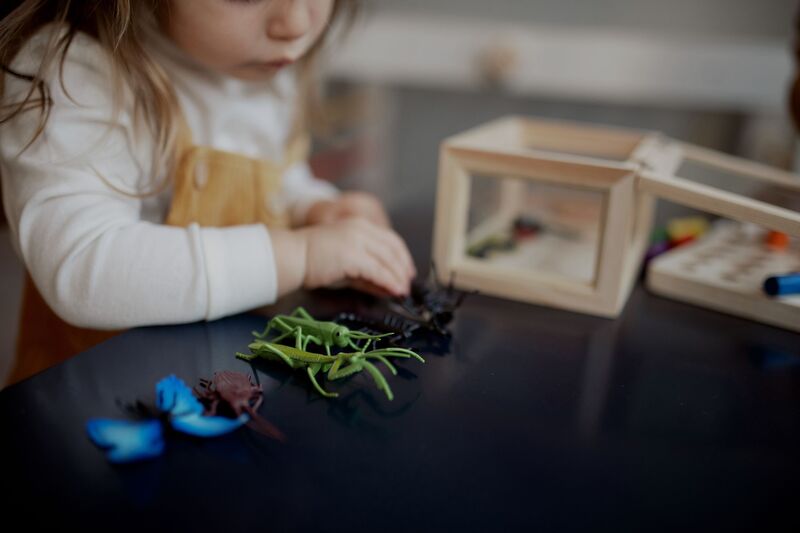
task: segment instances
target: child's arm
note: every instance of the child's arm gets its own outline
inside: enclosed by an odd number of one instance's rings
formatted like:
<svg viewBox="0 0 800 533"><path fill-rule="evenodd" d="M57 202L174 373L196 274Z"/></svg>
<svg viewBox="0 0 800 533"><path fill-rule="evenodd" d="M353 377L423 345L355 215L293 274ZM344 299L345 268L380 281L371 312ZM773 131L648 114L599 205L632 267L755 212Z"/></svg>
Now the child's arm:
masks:
<svg viewBox="0 0 800 533"><path fill-rule="evenodd" d="M158 205L157 198L142 198L117 191L108 184L128 192L149 190L160 179L151 175L151 163L157 151L146 131L134 129L130 100L123 99L119 115L113 114L109 58L96 42L79 33L68 51L63 70L63 87L56 67L45 76L53 106L44 133L26 150L22 151L39 124L39 110L29 110L0 126L0 149L5 207L14 244L42 296L54 311L73 325L102 329L117 329L144 325L178 323L217 318L270 303L277 298L276 262L269 233L262 224L227 228L171 227L160 224L166 205ZM12 66L19 72L36 72L35 42L22 51ZM6 75L6 102L14 102L30 88L27 82Z"/></svg>

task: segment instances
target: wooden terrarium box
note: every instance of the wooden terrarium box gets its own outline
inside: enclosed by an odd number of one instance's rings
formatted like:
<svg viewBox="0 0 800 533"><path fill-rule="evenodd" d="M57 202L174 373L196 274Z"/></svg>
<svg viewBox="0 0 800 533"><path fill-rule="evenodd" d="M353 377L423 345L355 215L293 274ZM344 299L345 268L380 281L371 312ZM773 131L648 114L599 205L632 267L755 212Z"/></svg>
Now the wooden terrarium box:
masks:
<svg viewBox="0 0 800 533"><path fill-rule="evenodd" d="M800 235L800 212L785 203L785 192L793 200L799 198L800 185L790 173L667 138L659 133L570 122L508 116L446 139L441 146L436 208L433 258L442 281L453 279L456 286L506 298L604 316L616 316L624 306L639 271L651 234L655 198L659 197L731 219L747 221L792 235ZM765 185L782 191L756 198Z"/></svg>

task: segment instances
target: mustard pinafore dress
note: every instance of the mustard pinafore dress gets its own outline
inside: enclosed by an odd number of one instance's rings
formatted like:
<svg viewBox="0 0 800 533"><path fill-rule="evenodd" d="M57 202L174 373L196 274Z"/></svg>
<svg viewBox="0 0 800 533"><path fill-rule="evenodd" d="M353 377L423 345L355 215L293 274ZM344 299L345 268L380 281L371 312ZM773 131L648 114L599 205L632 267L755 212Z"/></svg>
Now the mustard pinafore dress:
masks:
<svg viewBox="0 0 800 533"><path fill-rule="evenodd" d="M309 138L305 135L293 135L285 150L283 161L279 162L253 158L192 143L190 130L184 123L174 175L174 193L165 223L169 225L184 226L195 223L201 226L218 227L258 223L262 223L270 227L289 227L288 213L278 203L283 174L290 166L307 158L309 151ZM94 330L69 325L56 315L45 302L28 275L24 286L17 343L15 365L6 384L16 383L122 332L120 331Z"/></svg>

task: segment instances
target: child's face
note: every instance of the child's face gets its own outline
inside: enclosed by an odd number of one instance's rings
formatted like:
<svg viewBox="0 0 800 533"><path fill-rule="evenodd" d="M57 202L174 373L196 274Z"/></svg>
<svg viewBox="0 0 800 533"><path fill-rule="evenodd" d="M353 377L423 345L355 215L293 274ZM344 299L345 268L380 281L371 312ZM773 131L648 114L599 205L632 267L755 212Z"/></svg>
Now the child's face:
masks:
<svg viewBox="0 0 800 533"><path fill-rule="evenodd" d="M251 80L260 80L269 78L283 68L298 60L308 51L321 35L330 19L334 0L170 0L163 21L164 30L173 41L196 62L210 69L239 78Z"/></svg>

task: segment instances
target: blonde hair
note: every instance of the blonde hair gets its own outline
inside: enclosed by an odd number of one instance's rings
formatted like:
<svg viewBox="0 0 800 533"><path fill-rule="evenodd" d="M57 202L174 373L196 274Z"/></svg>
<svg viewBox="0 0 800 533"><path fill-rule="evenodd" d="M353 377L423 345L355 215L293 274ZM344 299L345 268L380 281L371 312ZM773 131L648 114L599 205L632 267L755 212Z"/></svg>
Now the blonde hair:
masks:
<svg viewBox="0 0 800 533"><path fill-rule="evenodd" d="M130 87L134 100L134 117L153 133L159 155L155 160L168 172L174 166L177 153L181 115L175 91L166 73L147 52L144 45L145 25L167 7L166 0L21 0L16 2L5 0L0 12L0 67L5 73L30 82L30 88L20 101L0 104L0 125L24 112L36 109L40 110L37 128L23 151L35 141L44 130L52 104L44 76L50 67L58 62L60 83L66 92L61 74L68 48L79 31L96 39L112 58L112 101L115 111L120 109L124 85ZM359 0L334 0L333 11L328 29L307 54L298 62L297 71L300 103L294 126L295 132L311 126L319 111L319 96L315 65L335 20L344 19L347 29L352 25L359 7ZM50 22L66 27L65 32L51 32L36 73L14 72L9 65L28 39ZM4 96L4 76L0 75L0 103ZM162 189L162 184L146 194L152 194Z"/></svg>

